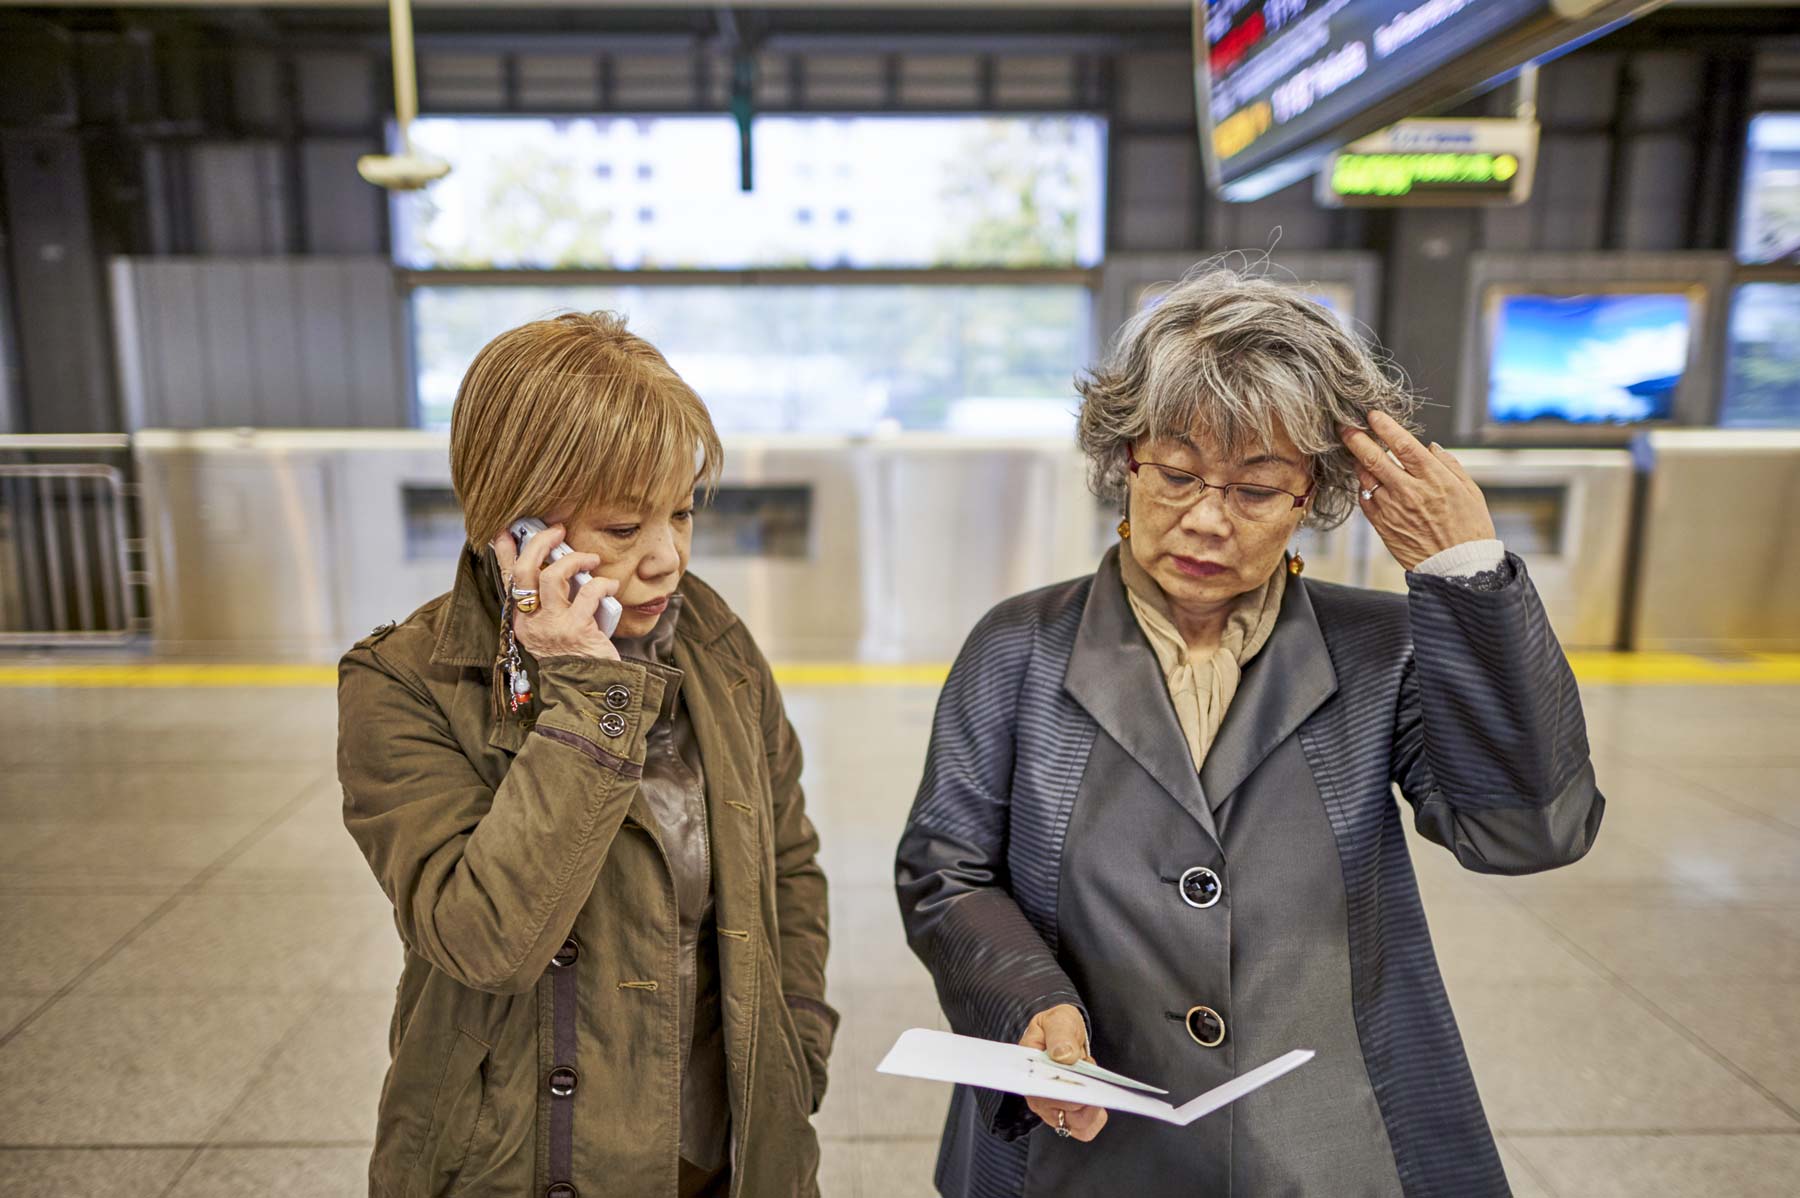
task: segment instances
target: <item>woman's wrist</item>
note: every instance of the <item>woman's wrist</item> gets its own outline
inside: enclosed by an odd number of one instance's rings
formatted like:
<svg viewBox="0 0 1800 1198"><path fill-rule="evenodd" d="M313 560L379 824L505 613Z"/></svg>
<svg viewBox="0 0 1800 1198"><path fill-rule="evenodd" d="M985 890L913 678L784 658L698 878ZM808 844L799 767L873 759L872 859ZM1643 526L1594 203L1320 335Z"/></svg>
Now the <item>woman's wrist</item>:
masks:
<svg viewBox="0 0 1800 1198"><path fill-rule="evenodd" d="M1496 537L1463 542L1432 555L1413 567L1413 572L1443 577L1466 577L1496 569L1504 561L1506 553L1504 543Z"/></svg>

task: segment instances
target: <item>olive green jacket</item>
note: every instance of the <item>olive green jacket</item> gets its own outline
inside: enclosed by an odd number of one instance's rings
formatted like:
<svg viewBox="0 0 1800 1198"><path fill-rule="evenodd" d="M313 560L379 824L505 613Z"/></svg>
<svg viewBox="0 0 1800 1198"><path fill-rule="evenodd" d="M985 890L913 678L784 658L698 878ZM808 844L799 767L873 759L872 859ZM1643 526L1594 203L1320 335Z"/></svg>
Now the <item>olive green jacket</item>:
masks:
<svg viewBox="0 0 1800 1198"><path fill-rule="evenodd" d="M465 552L453 591L355 645L339 665L339 768L346 824L391 902L404 953L370 1172L370 1194L383 1198L471 1195L540 1195L565 1182L581 1195L676 1195L679 1139L678 924L672 875L638 786L648 733L671 673L650 663L562 657L527 662L536 695L516 716L495 700L500 581L491 553ZM822 1097L837 1015L824 1001L828 895L799 781L802 754L767 664L745 628L714 591L690 575L673 656L704 764L711 835L736 1196L816 1195L817 1141L809 1119ZM569 1012L559 1055L557 1012Z"/></svg>

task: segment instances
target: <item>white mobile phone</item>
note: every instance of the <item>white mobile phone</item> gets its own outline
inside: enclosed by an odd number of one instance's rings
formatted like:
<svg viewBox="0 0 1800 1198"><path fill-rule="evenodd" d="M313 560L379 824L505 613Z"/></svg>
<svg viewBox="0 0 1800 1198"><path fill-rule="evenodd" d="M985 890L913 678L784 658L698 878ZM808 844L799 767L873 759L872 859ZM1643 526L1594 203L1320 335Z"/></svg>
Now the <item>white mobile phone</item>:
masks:
<svg viewBox="0 0 1800 1198"><path fill-rule="evenodd" d="M613 635L622 616L622 607L614 597L608 596L602 599L595 617L599 626L608 637ZM527 538L546 529L547 525L540 519L533 517L520 517L509 526L509 532L514 538L516 549L522 553ZM553 562L575 551L564 542L551 550L550 559ZM591 575L583 570L573 577L578 587L591 580Z"/></svg>

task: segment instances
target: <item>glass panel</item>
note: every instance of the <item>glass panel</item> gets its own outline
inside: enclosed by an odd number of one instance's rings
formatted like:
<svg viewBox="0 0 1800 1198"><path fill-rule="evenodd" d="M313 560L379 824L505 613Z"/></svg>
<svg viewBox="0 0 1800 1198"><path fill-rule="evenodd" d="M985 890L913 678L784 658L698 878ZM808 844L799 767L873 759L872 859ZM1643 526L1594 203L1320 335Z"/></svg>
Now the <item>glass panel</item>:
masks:
<svg viewBox="0 0 1800 1198"><path fill-rule="evenodd" d="M1510 551L1526 557L1553 557L1562 553L1564 517L1567 501L1567 487L1562 485L1511 485L1490 483L1483 488L1498 537Z"/></svg>
<svg viewBox="0 0 1800 1198"><path fill-rule="evenodd" d="M1689 294L1655 292L1569 295L1506 293L1490 292L1493 334L1489 373L1488 418L1495 423L1558 421L1587 424L1624 423L1670 419L1688 359L1693 306Z"/></svg>
<svg viewBox="0 0 1800 1198"><path fill-rule="evenodd" d="M449 487L407 484L402 487L402 500L405 561L456 560L467 541L463 513L453 490Z"/></svg>
<svg viewBox="0 0 1800 1198"><path fill-rule="evenodd" d="M394 202L396 260L412 268L734 269L773 268L1073 267L1094 265L1101 258L1105 122L1091 116L762 117L753 126L754 191L740 191L738 129L731 117L422 118L411 127L416 148L452 162L452 174L423 193L398 193Z"/></svg>
<svg viewBox="0 0 1800 1198"><path fill-rule="evenodd" d="M1800 284L1749 284L1738 287L1730 319L1730 345L1722 424L1739 426L1800 426Z"/></svg>
<svg viewBox="0 0 1800 1198"><path fill-rule="evenodd" d="M1738 253L1743 261L1761 263L1800 260L1800 113L1763 113L1750 121Z"/></svg>
<svg viewBox="0 0 1800 1198"><path fill-rule="evenodd" d="M812 491L808 485L788 486L719 486L706 507L703 519L695 520L692 553L709 560L727 557L784 558L795 559L809 557Z"/></svg>
<svg viewBox="0 0 1800 1198"><path fill-rule="evenodd" d="M894 429L931 429L981 435L1070 435L1074 426L1073 377L1089 358L1090 293L1080 285L706 285L641 287L423 287L412 295L421 425L447 428L457 386L474 354L499 331L564 310L614 309L627 315L632 329L655 344L706 401L720 432L792 432L858 434Z"/></svg>

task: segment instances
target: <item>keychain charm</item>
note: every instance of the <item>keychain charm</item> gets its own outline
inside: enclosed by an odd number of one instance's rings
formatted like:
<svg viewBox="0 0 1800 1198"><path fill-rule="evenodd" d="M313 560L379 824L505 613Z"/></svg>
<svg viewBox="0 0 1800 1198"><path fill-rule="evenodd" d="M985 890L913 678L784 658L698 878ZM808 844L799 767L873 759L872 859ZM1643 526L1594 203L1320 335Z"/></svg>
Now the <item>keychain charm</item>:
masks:
<svg viewBox="0 0 1800 1198"><path fill-rule="evenodd" d="M506 686L506 700L509 710L514 713L531 702L531 686L529 676L523 665L512 623L514 604L509 577L505 582L500 627L500 650L496 660L496 670L504 679Z"/></svg>

